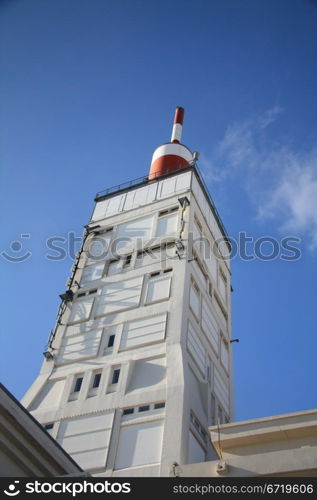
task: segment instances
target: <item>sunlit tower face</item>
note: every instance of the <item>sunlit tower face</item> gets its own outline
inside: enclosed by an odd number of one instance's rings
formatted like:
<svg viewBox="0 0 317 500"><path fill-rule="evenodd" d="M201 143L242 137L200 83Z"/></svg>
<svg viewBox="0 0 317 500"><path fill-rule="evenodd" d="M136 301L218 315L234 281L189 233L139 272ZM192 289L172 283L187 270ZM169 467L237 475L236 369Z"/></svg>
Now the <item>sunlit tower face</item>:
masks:
<svg viewBox="0 0 317 500"><path fill-rule="evenodd" d="M62 295L62 303L39 376L24 397L23 403L82 467L95 476L169 476L173 462L182 464L206 461L216 456L207 437L208 426L232 419L231 335L229 245L223 225L196 165L197 155L181 143L184 109L176 108L171 141L158 147L154 152L148 176L97 194L95 210L88 225L83 245L68 283L70 288Z"/></svg>

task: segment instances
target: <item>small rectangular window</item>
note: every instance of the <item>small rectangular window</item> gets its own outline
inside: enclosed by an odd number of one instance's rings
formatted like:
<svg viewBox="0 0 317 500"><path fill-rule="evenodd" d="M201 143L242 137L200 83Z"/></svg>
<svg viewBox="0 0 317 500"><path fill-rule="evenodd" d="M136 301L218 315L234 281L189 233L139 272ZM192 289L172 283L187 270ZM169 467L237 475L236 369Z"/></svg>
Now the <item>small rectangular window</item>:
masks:
<svg viewBox="0 0 317 500"><path fill-rule="evenodd" d="M117 384L119 380L120 373L120 369L114 369L112 376L112 380L111 383L113 384Z"/></svg>
<svg viewBox="0 0 317 500"><path fill-rule="evenodd" d="M165 402L162 402L154 404L154 409L166 408L165 407Z"/></svg>
<svg viewBox="0 0 317 500"><path fill-rule="evenodd" d="M77 298L82 297L86 295L86 292L81 292L83 293L80 293L76 296L79 297Z"/></svg>
<svg viewBox="0 0 317 500"><path fill-rule="evenodd" d="M97 293L98 289L94 289L92 290L91 290L87 293L90 295Z"/></svg>
<svg viewBox="0 0 317 500"><path fill-rule="evenodd" d="M83 377L78 377L75 382L74 388L73 392L75 393L80 391L82 385Z"/></svg>
<svg viewBox="0 0 317 500"><path fill-rule="evenodd" d="M101 377L101 373L96 373L98 374L95 374L93 381L92 388L98 388L100 384Z"/></svg>
<svg viewBox="0 0 317 500"><path fill-rule="evenodd" d="M159 217L163 216L167 214L168 214L168 210L164 210L159 212Z"/></svg>
<svg viewBox="0 0 317 500"><path fill-rule="evenodd" d="M132 258L132 255L128 255L127 257L126 255L123 266L124 268L130 266Z"/></svg>
<svg viewBox="0 0 317 500"><path fill-rule="evenodd" d="M127 408L123 410L123 415L127 415L135 413L134 412L134 408Z"/></svg>
<svg viewBox="0 0 317 500"><path fill-rule="evenodd" d="M139 412L149 411L150 407L149 405L143 405L145 406L140 406L138 409Z"/></svg>
<svg viewBox="0 0 317 500"><path fill-rule="evenodd" d="M107 347L110 348L108 347L113 347L115 338L115 335L110 335L108 341Z"/></svg>

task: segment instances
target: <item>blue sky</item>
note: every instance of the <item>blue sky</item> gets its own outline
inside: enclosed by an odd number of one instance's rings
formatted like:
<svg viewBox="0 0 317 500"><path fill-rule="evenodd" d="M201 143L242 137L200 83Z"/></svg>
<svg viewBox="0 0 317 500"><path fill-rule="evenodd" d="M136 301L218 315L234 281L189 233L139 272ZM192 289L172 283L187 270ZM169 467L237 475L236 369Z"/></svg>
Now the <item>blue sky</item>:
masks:
<svg viewBox="0 0 317 500"><path fill-rule="evenodd" d="M32 251L32 256L21 263L8 262L1 254L1 380L17 398L21 398L38 374L49 332L54 326L57 309L72 264L70 258L57 262L46 260L45 239L54 235L64 237L71 231L80 236L92 213L94 193L107 187L147 174L153 150L160 144L169 140L175 105L185 106L183 141L189 148L200 152L199 165L230 236L235 237L242 231L254 239L269 236L279 241L288 236L301 238L299 260L245 261L237 257L233 261L233 336L241 339L234 345L235 411L238 420L313 408L317 401L316 375L317 189L317 2L310 0L151 0L1 0L0 5L0 72L1 252L16 258Z"/></svg>

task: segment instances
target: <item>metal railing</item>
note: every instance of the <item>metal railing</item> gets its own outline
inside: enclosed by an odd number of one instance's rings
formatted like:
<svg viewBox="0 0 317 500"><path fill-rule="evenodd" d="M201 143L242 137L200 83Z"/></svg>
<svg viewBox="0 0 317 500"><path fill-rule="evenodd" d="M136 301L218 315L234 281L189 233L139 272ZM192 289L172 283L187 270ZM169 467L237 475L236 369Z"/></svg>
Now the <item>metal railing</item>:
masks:
<svg viewBox="0 0 317 500"><path fill-rule="evenodd" d="M195 170L198 175L200 181L205 191L208 196L211 207L218 220L223 234L227 240L230 246L230 242L224 225L207 186L202 173L195 163L186 168L182 166L164 175L159 175L161 174L153 175L151 172L151 181L158 179L163 179L178 171L183 170L181 171ZM128 190L139 185L146 184L149 180L149 176L143 176L111 187L110 187L97 193L95 197L95 201L99 201L100 199L119 192L121 191Z"/></svg>
<svg viewBox="0 0 317 500"><path fill-rule="evenodd" d="M148 182L150 176L143 176L117 185L106 189L97 193L95 197L95 201L99 200L99 199L107 196L108 195L113 194L119 191L126 190L134 187L140 184ZM155 174L156 173L151 173L151 181L159 178L162 179L169 176L173 173L181 170L185 171L189 168L194 168L194 164L188 167L185 167L180 165L179 168L173 168L173 171L167 173L163 175L159 173Z"/></svg>
<svg viewBox="0 0 317 500"><path fill-rule="evenodd" d="M117 185L98 192L95 197L95 201L108 195L116 193L116 192L131 188L140 184L147 182L148 178L148 176L144 176Z"/></svg>

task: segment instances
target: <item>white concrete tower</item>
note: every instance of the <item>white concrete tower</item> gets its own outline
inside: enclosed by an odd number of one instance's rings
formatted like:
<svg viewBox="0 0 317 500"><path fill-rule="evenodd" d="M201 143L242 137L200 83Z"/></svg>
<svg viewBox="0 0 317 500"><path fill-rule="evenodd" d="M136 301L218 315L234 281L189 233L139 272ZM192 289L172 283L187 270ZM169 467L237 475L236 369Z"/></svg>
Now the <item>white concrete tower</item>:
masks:
<svg viewBox="0 0 317 500"><path fill-rule="evenodd" d="M63 294L57 323L51 336L40 374L23 399L23 403L34 416L84 469L96 476L169 476L173 463L185 464L205 461L217 457L208 439L208 425L230 421L233 412L231 354L230 271L227 257L229 245L223 225L195 163L198 155L180 143L184 110L177 107L171 142L160 146L154 153L149 176L97 194L95 209L86 231L83 245L68 283L68 290Z"/></svg>

